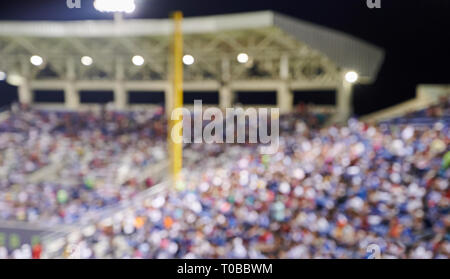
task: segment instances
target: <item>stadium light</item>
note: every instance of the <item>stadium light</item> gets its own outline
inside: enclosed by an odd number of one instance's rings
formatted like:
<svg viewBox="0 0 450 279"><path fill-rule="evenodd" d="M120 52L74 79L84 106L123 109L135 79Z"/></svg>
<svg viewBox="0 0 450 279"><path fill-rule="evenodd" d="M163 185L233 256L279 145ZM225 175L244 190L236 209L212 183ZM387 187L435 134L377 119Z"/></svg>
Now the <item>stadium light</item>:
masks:
<svg viewBox="0 0 450 279"><path fill-rule="evenodd" d="M184 55L183 58L183 62L184 64L189 66L190 65L194 64L195 62L195 58L191 55L187 54L189 55Z"/></svg>
<svg viewBox="0 0 450 279"><path fill-rule="evenodd" d="M136 4L135 6L134 0L95 0L94 2L94 6L98 11L103 12L122 13L120 12L131 13L136 9Z"/></svg>
<svg viewBox="0 0 450 279"><path fill-rule="evenodd" d="M136 66L141 66L145 63L145 59L141 56L139 55L137 55L133 57L132 60L133 64Z"/></svg>
<svg viewBox="0 0 450 279"><path fill-rule="evenodd" d="M0 71L0 81L2 81L6 80L6 73L2 71Z"/></svg>
<svg viewBox="0 0 450 279"><path fill-rule="evenodd" d="M345 76L346 81L350 83L354 83L358 80L359 76L355 71L350 71L346 73Z"/></svg>
<svg viewBox="0 0 450 279"><path fill-rule="evenodd" d="M81 59L81 63L85 66L89 66L93 64L93 59L91 57L87 56L83 56Z"/></svg>
<svg viewBox="0 0 450 279"><path fill-rule="evenodd" d="M42 65L44 61L42 57L37 55L33 55L30 59L31 64L33 64L35 66L40 66Z"/></svg>
<svg viewBox="0 0 450 279"><path fill-rule="evenodd" d="M249 57L248 54L244 53L240 53L237 57L237 61L242 64L244 64L248 62L249 61Z"/></svg>

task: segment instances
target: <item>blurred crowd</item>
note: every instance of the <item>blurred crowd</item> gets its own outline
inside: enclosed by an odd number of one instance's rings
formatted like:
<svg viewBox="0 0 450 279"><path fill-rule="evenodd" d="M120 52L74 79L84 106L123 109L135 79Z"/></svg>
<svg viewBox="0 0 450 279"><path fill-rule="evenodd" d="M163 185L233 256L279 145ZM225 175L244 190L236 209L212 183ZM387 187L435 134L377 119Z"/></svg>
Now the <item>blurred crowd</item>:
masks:
<svg viewBox="0 0 450 279"><path fill-rule="evenodd" d="M60 256L67 258L369 258L373 257L392 258L450 258L450 199L449 180L450 152L448 146L450 138L449 123L437 117L431 126L416 126L412 124L392 125L386 124L370 125L351 119L346 126L317 128L310 124L312 117L290 115L281 118L280 150L274 155L260 155L258 145L216 145L194 144L189 147L185 154L198 154L200 158L186 165L184 171L184 179L166 192L147 199L133 207L70 234L65 240L65 248ZM440 109L448 114L448 102L443 102Z"/></svg>
<svg viewBox="0 0 450 279"><path fill-rule="evenodd" d="M14 106L4 117L0 124L0 220L38 222L44 222L48 224L71 224L80 219L86 212L103 208L129 198L154 184L153 178L145 176L148 168L165 157L165 137L164 122L161 111L123 113L106 110L83 112L43 111L24 107Z"/></svg>
<svg viewBox="0 0 450 279"><path fill-rule="evenodd" d="M260 155L260 146L255 144L193 144L186 147L183 179L164 192L144 200L68 235L59 256L67 258L373 258L373 244L378 248L382 258L450 258L450 199L449 180L450 152L448 145L450 140L449 105L447 101L431 109L441 112L428 127L407 122L370 125L351 119L347 125L320 128L323 118L301 107L296 113L280 117L280 149L273 155ZM63 224L73 224L85 214L133 197L155 184L146 170L158 161L165 160L166 125L161 108L150 112L117 112L106 110L73 113L69 112L42 111L24 107L13 107L0 123L0 220L9 220ZM44 248L39 244L32 246L26 244L11 252L0 246L0 258L40 258Z"/></svg>

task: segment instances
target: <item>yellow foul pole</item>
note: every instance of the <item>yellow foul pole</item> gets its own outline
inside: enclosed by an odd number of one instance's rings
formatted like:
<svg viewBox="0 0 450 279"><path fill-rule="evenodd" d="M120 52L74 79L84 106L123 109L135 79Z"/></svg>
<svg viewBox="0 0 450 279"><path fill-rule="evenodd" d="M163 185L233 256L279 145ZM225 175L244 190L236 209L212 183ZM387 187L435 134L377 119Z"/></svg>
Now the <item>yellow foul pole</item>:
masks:
<svg viewBox="0 0 450 279"><path fill-rule="evenodd" d="M172 59L171 63L172 77L172 110L169 114L169 116L177 109L183 107L183 65L182 61L183 55L183 42L182 25L183 15L181 11L176 11L173 15L174 29L172 45ZM169 118L170 123L169 127L170 127L168 135L169 139L169 144L171 159L172 176L174 183L177 183L180 178L180 173L182 168L183 154L182 131L182 114L174 115L176 119Z"/></svg>

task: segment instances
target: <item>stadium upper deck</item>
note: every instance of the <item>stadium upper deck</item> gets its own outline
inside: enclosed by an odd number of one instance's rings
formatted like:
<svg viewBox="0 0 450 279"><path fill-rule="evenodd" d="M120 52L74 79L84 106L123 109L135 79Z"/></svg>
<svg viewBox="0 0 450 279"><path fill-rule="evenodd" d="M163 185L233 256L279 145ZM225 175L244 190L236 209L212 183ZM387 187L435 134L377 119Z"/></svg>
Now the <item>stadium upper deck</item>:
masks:
<svg viewBox="0 0 450 279"><path fill-rule="evenodd" d="M284 113L292 110L293 102L292 91L323 89L337 90L338 119L346 119L351 113L351 85L344 79L347 73L353 71L359 75L359 82L369 83L375 80L384 59L383 50L344 33L309 23L270 11L189 18L185 19L183 24L185 47L185 54L189 56L190 63L186 68L184 90L189 91L219 92L219 104L224 108L232 106L234 102L234 93L238 91L277 91L277 105ZM66 107L76 108L80 105L79 90L113 90L116 108L125 108L128 103L128 91L166 91L166 105L170 104L171 98L168 76L169 47L172 24L170 20L125 20L121 21L34 22L0 22L0 69L8 72L8 80L19 87L19 98L22 103L33 103L33 90L64 90Z"/></svg>

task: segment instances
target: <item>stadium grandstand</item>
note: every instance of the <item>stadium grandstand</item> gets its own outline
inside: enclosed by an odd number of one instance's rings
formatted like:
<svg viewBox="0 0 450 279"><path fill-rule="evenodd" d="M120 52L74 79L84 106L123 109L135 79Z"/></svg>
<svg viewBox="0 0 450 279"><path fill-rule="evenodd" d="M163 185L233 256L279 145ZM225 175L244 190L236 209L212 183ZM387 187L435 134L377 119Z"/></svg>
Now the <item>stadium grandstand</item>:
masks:
<svg viewBox="0 0 450 279"><path fill-rule="evenodd" d="M171 19L123 19L118 16L112 21L16 22L0 21L0 69L6 72L7 83L18 87L19 102L0 111L0 259L109 259L224 258L251 259L368 258L368 246L377 245L382 258L448 259L450 255L450 189L450 92L448 86L420 85L415 100L357 119L352 116L352 92L354 83L369 84L374 83L385 57L384 50L353 36L271 11L186 18L182 24L184 40L183 65L185 102L189 92L215 96L208 105L223 109L242 106L240 98L246 94L261 95L251 107L279 107L279 149L273 154L261 154L259 144L190 143L183 146L183 167L178 181L170 180L168 129L176 97L171 67L173 60L171 42L174 25ZM336 101L334 105L318 106L294 101L304 91L333 91ZM39 99L43 92L52 92L58 102ZM148 104L132 103L135 98L149 100ZM100 92L109 96L100 101L96 96ZM245 122L246 128L251 129L252 123ZM202 121L204 128L211 121Z"/></svg>
<svg viewBox="0 0 450 279"><path fill-rule="evenodd" d="M184 86L185 92L210 93L215 95L216 104L225 109L239 102L238 96L240 92L271 93L275 100L274 104L284 113L292 111L295 95L307 90L312 91L334 90L337 106L335 120L346 120L352 113L351 95L353 82L370 83L375 80L384 59L384 51L353 36L286 16L275 12L268 11L228 15L186 18L183 23L185 63ZM51 91L59 95L60 107L75 109L86 106L93 91L113 92L106 101L111 101L118 110L133 107L129 101L136 95L163 93L162 99L168 109L173 101L170 86L169 57L171 20L118 20L112 21L51 22L1 22L0 27L0 52L3 58L0 67L8 73L8 82L19 87L19 101L24 104L33 104L40 91Z"/></svg>

